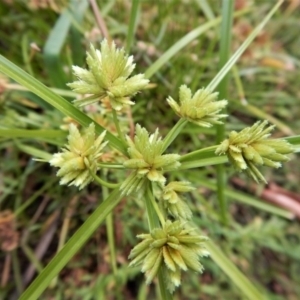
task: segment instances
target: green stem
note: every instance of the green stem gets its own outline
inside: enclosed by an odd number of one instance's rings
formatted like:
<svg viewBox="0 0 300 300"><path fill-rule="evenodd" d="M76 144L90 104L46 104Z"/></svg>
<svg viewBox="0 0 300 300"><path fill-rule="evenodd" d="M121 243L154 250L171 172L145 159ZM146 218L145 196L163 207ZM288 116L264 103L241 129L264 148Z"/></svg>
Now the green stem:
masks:
<svg viewBox="0 0 300 300"><path fill-rule="evenodd" d="M158 279L161 296L161 299L164 300L172 300L173 298L172 294L166 289L165 277L166 279L165 270L162 268L161 268L158 273Z"/></svg>
<svg viewBox="0 0 300 300"><path fill-rule="evenodd" d="M52 91L57 94L61 96L71 97L72 98L76 98L77 94L78 93L73 92L73 91L61 89L55 88L48 88ZM10 83L11 84L6 84L5 87L6 89L11 90L26 91L30 91L29 89L25 87L18 84Z"/></svg>
<svg viewBox="0 0 300 300"><path fill-rule="evenodd" d="M214 153L218 146L216 145L212 146L211 146L194 151L191 152L181 156L180 160L181 162L185 161L194 160L194 159L206 157L207 154L209 154L210 158Z"/></svg>
<svg viewBox="0 0 300 300"><path fill-rule="evenodd" d="M239 271L237 267L233 264L231 262L223 253L211 240L206 243L206 247L209 252L211 257L215 262L233 281L241 290L248 299L255 300L261 300L265 299L264 295L246 278L244 274Z"/></svg>
<svg viewBox="0 0 300 300"><path fill-rule="evenodd" d="M119 122L117 116L116 110L114 109L112 110L114 123L116 127L118 134L121 140L126 143L124 136L121 130Z"/></svg>
<svg viewBox="0 0 300 300"><path fill-rule="evenodd" d="M21 245L21 247L28 259L39 273L43 270L43 266L39 260L37 258L35 254L29 246L25 244Z"/></svg>
<svg viewBox="0 0 300 300"><path fill-rule="evenodd" d="M152 187L150 182L148 182L148 185L146 189L145 196L145 200L148 219L149 227L150 231L154 229L159 227L159 223L158 216L156 213L155 208L154 208L152 199L154 198L153 195ZM165 278L163 268L161 267L158 273L158 279L160 290L161 296L160 300L172 300L173 298L169 291L167 290L164 278Z"/></svg>
<svg viewBox="0 0 300 300"><path fill-rule="evenodd" d="M123 164L113 163L97 163L97 166L101 168L117 169L124 169L124 168Z"/></svg>
<svg viewBox="0 0 300 300"><path fill-rule="evenodd" d="M105 187L114 189L119 187L121 184L119 183L115 184L107 182L103 180L95 174L90 170L90 173L93 178L100 186L104 186Z"/></svg>
<svg viewBox="0 0 300 300"><path fill-rule="evenodd" d="M70 224L74 211L76 211L76 205L79 197L76 194L69 202L65 211L65 215L61 229L60 229L58 246L57 249L56 253L58 253L62 249L66 242L67 238L69 232ZM56 276L52 281L49 286L50 289L54 289L58 283L59 277L60 276Z"/></svg>
<svg viewBox="0 0 300 300"><path fill-rule="evenodd" d="M147 214L149 227L150 231L154 229L159 227L159 221L151 200L152 191L151 184L149 181L147 184L145 195L145 199Z"/></svg>
<svg viewBox="0 0 300 300"><path fill-rule="evenodd" d="M223 0L222 7L221 37L220 44L220 56L219 69L222 69L227 62L230 56L232 23L233 22L234 0L226 1L228 0ZM225 168L223 164L219 164L216 168L217 168L217 194L219 206L220 214L220 221L227 226L228 222L228 218L227 213L228 207L227 200L224 193L225 187L227 181L225 172ZM228 78L229 80L228 73L222 80L219 85L219 95L220 99L228 99ZM217 126L216 139L217 144L221 143L225 138L225 128L224 124Z"/></svg>
<svg viewBox="0 0 300 300"><path fill-rule="evenodd" d="M223 67L209 84L206 89L215 90L215 89L230 70L243 53L251 43L256 37L272 16L277 10L283 2L285 0L279 0L276 4L268 14L263 20L251 33L238 49L234 54Z"/></svg>
<svg viewBox="0 0 300 300"><path fill-rule="evenodd" d="M188 122L187 120L181 118L175 125L167 135L164 139L163 144L163 153L168 147L175 139L179 134L184 127Z"/></svg>
<svg viewBox="0 0 300 300"><path fill-rule="evenodd" d="M12 261L14 276L14 278L19 295L20 294L22 293L23 289L23 285L21 275L21 271L19 261L19 259L17 255L17 251L15 248L12 252Z"/></svg>
<svg viewBox="0 0 300 300"><path fill-rule="evenodd" d="M75 254L86 242L91 236L103 221L106 217L114 208L118 204L122 198L120 191L116 189L109 196L105 201L100 204L97 208L88 218L68 241L64 246L59 253L57 253L47 266L43 270L39 275L20 297L19 300L34 300L38 299L41 294L47 287L51 281L63 268L71 259Z"/></svg>
<svg viewBox="0 0 300 300"><path fill-rule="evenodd" d="M95 123L95 129L97 134L101 134L105 129L89 117L83 112L76 108L67 100L56 94L51 90L43 84L36 79L31 76L16 65L0 55L0 71L22 85L26 87L32 92L40 97L48 103L63 113L72 118L85 127L88 127L91 123ZM110 145L114 147L120 151L127 157L127 148L123 141L119 140L118 138L108 131L107 131L106 135L106 139L110 141Z"/></svg>
<svg viewBox="0 0 300 300"><path fill-rule="evenodd" d="M177 171L190 169L202 167L206 166L210 166L214 165L223 164L227 162L228 162L227 156L223 155L222 156L207 158L198 159L198 160L189 161L181 163L181 164L179 168L175 170L175 172Z"/></svg>
<svg viewBox="0 0 300 300"><path fill-rule="evenodd" d="M147 189L148 195L149 198L156 213L159 219L162 226L165 224L165 220L163 215L160 210L156 202L153 194L151 189Z"/></svg>
<svg viewBox="0 0 300 300"><path fill-rule="evenodd" d="M133 43L135 30L136 28L136 24L138 12L139 4L139 0L133 0L132 2L129 26L127 35L126 44L126 52L129 53L132 45Z"/></svg>
<svg viewBox="0 0 300 300"><path fill-rule="evenodd" d="M117 267L116 254L115 245L114 234L113 221L113 217L112 213L109 213L106 218L106 226L107 236L110 254L111 267L113 271L113 274L116 275L117 273ZM102 187L103 200L105 200L108 196L108 190L106 187ZM105 176L107 175L105 174L104 174Z"/></svg>
<svg viewBox="0 0 300 300"><path fill-rule="evenodd" d="M240 77L239 74L237 66L233 66L232 71L233 77L235 82L240 101L236 100L231 100L231 101L242 109L246 109L249 113L261 119L263 119L267 120L273 124L286 135L292 135L294 134L291 128L290 128L285 124L284 123L273 116L260 109L259 107L249 104L246 99L244 90L242 82Z"/></svg>

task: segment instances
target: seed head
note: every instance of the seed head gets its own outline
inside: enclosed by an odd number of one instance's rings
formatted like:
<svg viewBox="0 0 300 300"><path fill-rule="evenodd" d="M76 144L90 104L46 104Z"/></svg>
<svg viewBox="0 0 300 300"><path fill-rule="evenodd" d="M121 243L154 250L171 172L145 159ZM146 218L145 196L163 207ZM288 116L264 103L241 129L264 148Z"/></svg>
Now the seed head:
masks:
<svg viewBox="0 0 300 300"><path fill-rule="evenodd" d="M286 141L281 139L267 139L271 135L270 133L275 126L274 125L266 127L268 123L267 121L262 122L258 120L252 127L248 127L239 132L232 131L229 136L229 138L223 141L216 150L216 154L220 155L226 153L229 159L236 169L240 171L245 170L256 182L260 181L267 182L256 166L264 165L275 168L281 167L281 163L290 160L286 154L294 152L292 145Z"/></svg>
<svg viewBox="0 0 300 300"><path fill-rule="evenodd" d="M190 182L179 181L175 181L170 183L164 187L161 198L162 198L164 206L173 217L178 218L187 219L185 220L191 219L192 215L192 213L189 207L184 200L178 193L187 192L194 190L194 187L191 186Z"/></svg>
<svg viewBox="0 0 300 300"><path fill-rule="evenodd" d="M135 67L132 56L126 56L124 48L117 49L114 41L110 46L105 39L101 44L101 50L96 50L91 44L90 50L87 54L87 62L89 70L81 68L77 66L73 66L73 73L79 80L68 84L74 91L80 94L92 94L84 99L75 100L74 103L81 107L102 100L107 97L110 101L112 106L115 110L121 110L126 105L133 105L134 103L129 99L135 94L146 87L149 81L148 79L145 79L143 74L139 74L129 78L130 75Z"/></svg>
<svg viewBox="0 0 300 300"><path fill-rule="evenodd" d="M227 100L222 100L216 101L217 99L218 93L214 93L207 89L200 89L192 96L191 90L185 85L181 85L179 92L179 97L180 105L173 99L169 96L166 100L178 116L198 125L204 127L210 127L215 124L223 124L218 120L225 117L228 115L218 113L227 105Z"/></svg>
<svg viewBox="0 0 300 300"><path fill-rule="evenodd" d="M147 179L154 182L158 182L164 184L166 180L162 172L173 170L179 167L180 165L179 161L180 155L176 154L166 154L162 155L163 151L163 142L157 129L154 134L149 135L146 129L137 124L136 129L136 134L133 141L127 136L127 142L129 146L128 153L131 158L123 163L126 168L133 169L133 171L120 187L124 194L128 194L134 191L138 191L143 185Z"/></svg>
<svg viewBox="0 0 300 300"><path fill-rule="evenodd" d="M150 284L162 266L166 271L168 287L169 291L172 292L181 284L181 270L186 271L189 269L196 272L203 272L203 266L199 261L199 257L207 256L210 254L206 249L204 244L207 238L193 233L194 229L187 229L182 222L178 220L174 222L168 220L162 228L153 229L150 234L143 234L136 236L139 238L144 240L133 248L128 258L132 260L129 266L134 266L142 264L142 272L146 273L146 283Z"/></svg>
<svg viewBox="0 0 300 300"><path fill-rule="evenodd" d="M97 162L103 153L101 151L106 146L107 142L102 143L106 133L105 130L99 137L95 138L95 127L93 122L87 127L81 135L75 124L71 123L69 126L69 130L68 143L62 151L62 152L54 154L51 160L49 161L50 165L60 168L56 176L62 177L59 184L65 184L78 186L80 190L93 180L90 172L96 173L98 169Z"/></svg>

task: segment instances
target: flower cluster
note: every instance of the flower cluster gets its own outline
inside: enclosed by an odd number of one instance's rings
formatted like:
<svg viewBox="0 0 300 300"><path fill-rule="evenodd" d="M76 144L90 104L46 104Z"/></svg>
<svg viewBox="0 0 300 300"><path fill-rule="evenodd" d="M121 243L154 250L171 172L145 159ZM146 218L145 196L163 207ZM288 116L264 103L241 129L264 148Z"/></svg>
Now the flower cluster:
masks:
<svg viewBox="0 0 300 300"><path fill-rule="evenodd" d="M180 106L176 101L170 97L167 98L167 101L172 108L178 116L198 125L204 127L210 127L214 124L223 124L218 120L225 117L228 115L218 113L227 105L227 100L222 100L216 101L218 94L219 93L215 92L214 93L207 89L201 89L196 92L193 97L191 90L185 85L181 85L179 92L179 96Z"/></svg>
<svg viewBox="0 0 300 300"><path fill-rule="evenodd" d="M75 124L71 123L69 126L69 130L68 143L63 150L63 152L54 154L51 160L49 161L50 165L60 168L56 176L62 177L59 184L66 184L78 186L80 190L93 180L93 178L90 172L96 174L98 169L97 162L103 153L101 152L108 142L103 142L106 132L104 131L101 135L96 138L95 133L95 127L93 122L87 127L81 135Z"/></svg>
<svg viewBox="0 0 300 300"><path fill-rule="evenodd" d="M163 189L162 193L161 198L163 201L163 205L174 218L181 218L187 220L191 219L192 215L192 213L189 207L185 202L184 200L178 193L188 192L194 190L194 187L191 186L190 182L185 182L175 181L167 184Z"/></svg>
<svg viewBox="0 0 300 300"><path fill-rule="evenodd" d="M163 155L163 142L157 129L154 134L149 135L146 129L137 124L136 129L136 134L133 142L127 135L127 142L129 146L128 151L130 158L129 160L125 161L123 165L127 168L134 169L127 179L123 183L120 188L124 194L129 194L133 191L138 191L143 185L146 179L164 184L166 180L162 172L173 170L179 167L180 165L179 161L180 155L176 154L167 154Z"/></svg>
<svg viewBox="0 0 300 300"><path fill-rule="evenodd" d="M129 256L132 260L129 266L133 266L142 264L142 272L146 272L146 283L150 284L155 276L156 276L161 267L165 267L167 278L167 287L171 293L181 284L181 271L186 271L189 269L196 272L203 272L203 266L199 261L199 257L208 256L209 254L204 245L207 238L193 233L194 229L186 228L182 222L178 220L174 222L168 221L164 224L163 228L156 228L152 230L150 234L143 234L136 236L139 238L144 240L133 248Z"/></svg>
<svg viewBox="0 0 300 300"><path fill-rule="evenodd" d="M81 68L77 66L73 66L74 74L79 80L68 84L74 91L80 94L91 94L91 96L74 101L78 106L82 106L97 102L106 98L109 98L112 107L116 110L121 110L124 106L135 104L129 99L135 94L146 87L149 81L148 79L145 79L143 74L139 74L129 78L130 75L135 67L132 56L127 56L124 49L117 49L114 41L110 46L106 39L101 44L101 51L97 50L91 45L90 50L87 54L87 62L89 70Z"/></svg>
<svg viewBox="0 0 300 300"><path fill-rule="evenodd" d="M240 171L245 170L256 182L260 181L267 182L256 166L264 165L275 168L281 167L281 162L289 161L289 158L285 155L294 152L293 147L287 141L280 139L268 139L272 130L273 130L274 126L265 126L269 123L266 121L262 122L258 121L251 127L246 128L239 132L232 131L229 136L229 138L223 141L216 150L216 154L220 155L226 153L230 162L234 165L236 169Z"/></svg>

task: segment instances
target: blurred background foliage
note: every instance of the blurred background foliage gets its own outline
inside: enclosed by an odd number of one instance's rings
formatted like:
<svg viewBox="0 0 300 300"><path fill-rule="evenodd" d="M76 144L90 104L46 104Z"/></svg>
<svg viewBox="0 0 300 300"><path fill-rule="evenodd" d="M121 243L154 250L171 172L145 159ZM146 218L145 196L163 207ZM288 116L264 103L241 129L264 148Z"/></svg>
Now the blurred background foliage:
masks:
<svg viewBox="0 0 300 300"><path fill-rule="evenodd" d="M0 74L0 129L48 129L48 136L34 138L28 137L0 136L1 161L0 172L0 268L1 276L0 299L16 299L18 295L84 221L104 197L104 192L94 183L83 191L59 185L53 168L46 164L32 160L32 156L39 157L39 151L53 153L63 145L69 120L38 97ZM300 164L295 154L293 159L277 171L265 169L264 173L269 183L266 187L253 185L246 176L237 174L226 164L229 181L227 195L230 201L230 226L224 227L219 220L214 180L215 166L171 173L170 179L190 180L198 189L186 197L194 213L194 221L224 252L253 283L271 299L300 299L300 186ZM0 6L0 53L33 76L71 101L76 96L64 85L74 79L71 70L71 65L85 66L85 52L91 42L97 47L103 38L103 32L90 2L96 3L109 35L120 46L124 46L130 20L131 0L108 0L104 1L66 0L2 0ZM280 137L300 134L300 91L299 87L300 69L300 36L299 32L300 2L296 0L287 0L243 55L230 74L228 119L225 130L239 130L259 119L267 119L278 126L273 136ZM106 228L102 226L64 269L43 295L44 299L155 299L155 286L146 287L141 273L135 268L127 268L127 257L136 240L136 234L147 231L147 223L142 200L131 197L121 202L113 213L114 231L118 271L113 275ZM186 83L193 91L206 86L218 71L220 25L208 30L190 43L164 64L151 78L152 88L136 96L132 114L133 122L141 124L151 131L158 127L164 136L178 119L165 101L168 95L177 98L179 86ZM144 72L181 38L197 27L220 15L221 0L142 0L139 7L135 38L131 51L136 60L136 73ZM213 261L209 259L202 260L206 271L200 276L189 273L184 275L182 286L175 295L175 299L244 299L242 294ZM234 21L232 32L232 54L271 8L273 1L235 0L235 11L244 11ZM172 146L172 151L181 154L215 144L215 129L198 128L190 123ZM280 206L285 211L280 215L267 207L261 208L259 204L269 202ZM114 181L119 179L118 171L108 174Z"/></svg>

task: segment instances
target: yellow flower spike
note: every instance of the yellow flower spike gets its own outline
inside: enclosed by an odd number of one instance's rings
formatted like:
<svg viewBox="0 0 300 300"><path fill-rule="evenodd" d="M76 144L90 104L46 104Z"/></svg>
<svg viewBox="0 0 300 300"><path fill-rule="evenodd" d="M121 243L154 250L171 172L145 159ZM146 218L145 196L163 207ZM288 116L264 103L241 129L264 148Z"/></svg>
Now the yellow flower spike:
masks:
<svg viewBox="0 0 300 300"><path fill-rule="evenodd" d="M172 258L178 266L178 267L184 271L186 271L188 269L179 251L174 249L170 247L169 246L169 250L168 248L170 254Z"/></svg>
<svg viewBox="0 0 300 300"><path fill-rule="evenodd" d="M275 168L281 167L281 163L289 160L288 156L285 155L295 152L293 148L287 141L279 139L269 139L270 133L274 128L274 125L266 127L268 123L267 121L262 122L258 121L253 126L244 129L238 133L234 131L229 134L229 138L222 142L216 150L216 155L227 154L229 160L239 172L240 171L244 170L257 182L262 181L266 183L266 180L257 168L257 166L263 165Z"/></svg>
<svg viewBox="0 0 300 300"><path fill-rule="evenodd" d="M204 244L207 238L191 233L195 230L188 228L188 229L184 227L184 223L179 220L172 222L168 219L162 228L153 229L150 234L139 235L140 238L144 238L146 239L132 249L129 258L134 259L129 265L134 266L142 264L142 272L145 272L146 278L146 283L149 285L161 267L165 269L167 286L170 292L174 291L176 287L180 285L181 271L186 271L189 269L200 272L204 269L199 261L199 257L207 256L208 252L205 247Z"/></svg>
<svg viewBox="0 0 300 300"><path fill-rule="evenodd" d="M192 96L191 90L185 85L182 85L179 90L179 97L180 105L171 97L166 98L168 103L178 116L198 125L204 127L210 127L215 124L222 124L220 120L228 115L218 113L228 104L227 100L220 100L216 101L218 93L205 89L200 89Z"/></svg>
<svg viewBox="0 0 300 300"><path fill-rule="evenodd" d="M175 288L180 286L181 282L181 270L177 267L175 271L176 272L169 272L170 280L170 281L168 285L168 289L172 292L176 289Z"/></svg>
<svg viewBox="0 0 300 300"><path fill-rule="evenodd" d="M148 253L144 260L143 266L142 267L141 272L143 272L143 273L152 269L156 261L160 254L161 250L160 248L155 248L154 246L154 249L153 249L149 252Z"/></svg>
<svg viewBox="0 0 300 300"><path fill-rule="evenodd" d="M106 146L107 142L103 142L106 132L104 132L96 139L94 123L91 123L89 127L84 130L81 135L75 124L70 123L70 132L68 138L68 143L62 151L62 152L54 154L49 161L50 165L60 168L56 175L62 178L61 179L60 184L65 184L78 186L81 189L94 180L90 173L91 172L96 173L98 169L97 162L103 153L102 154L102 149Z"/></svg>
<svg viewBox="0 0 300 300"><path fill-rule="evenodd" d="M146 129L137 124L136 129L136 133L133 141L128 137L127 137L129 159L123 163L125 168L133 169L132 173L129 176L123 183L120 188L123 194L127 195L134 191L137 192L143 187L147 180L164 184L166 180L162 173L173 170L180 166L179 158L181 156L177 154L163 154L163 142L157 129L154 134L149 135ZM139 180L139 184L135 183Z"/></svg>
<svg viewBox="0 0 300 300"><path fill-rule="evenodd" d="M146 87L150 80L144 78L144 74L139 74L129 78L130 75L135 67L132 56L127 56L123 48L119 49L118 50L114 42L110 46L105 39L101 44L101 50L97 50L91 45L90 50L87 54L87 62L89 70L84 69L77 66L73 66L73 73L79 80L68 84L74 91L80 94L91 94L90 96L74 101L80 107L100 101L104 101L105 98L109 98L111 106L116 110L120 110L125 106L134 104L134 102L129 99L138 92Z"/></svg>
<svg viewBox="0 0 300 300"><path fill-rule="evenodd" d="M154 278L157 274L161 266L163 259L163 255L161 250L160 250L155 262L151 270L147 273L146 274L146 284L150 284Z"/></svg>
<svg viewBox="0 0 300 300"><path fill-rule="evenodd" d="M161 248L163 249L163 255L164 261L168 269L174 272L176 271L176 266L174 261L172 257L169 252L169 247L165 247Z"/></svg>
<svg viewBox="0 0 300 300"><path fill-rule="evenodd" d="M164 206L172 216L176 218L180 218L188 220L192 217L192 213L188 205L185 203L184 198L180 197L178 193L187 192L194 190L194 189L189 182L186 182L174 181L165 186L162 192L161 198Z"/></svg>

